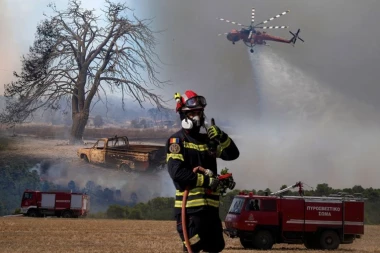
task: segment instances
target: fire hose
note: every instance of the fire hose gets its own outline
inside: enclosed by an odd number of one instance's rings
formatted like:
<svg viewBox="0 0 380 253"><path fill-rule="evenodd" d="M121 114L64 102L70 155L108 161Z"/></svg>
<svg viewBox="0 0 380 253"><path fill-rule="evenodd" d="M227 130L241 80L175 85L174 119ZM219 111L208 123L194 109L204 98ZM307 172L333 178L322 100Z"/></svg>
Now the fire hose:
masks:
<svg viewBox="0 0 380 253"><path fill-rule="evenodd" d="M218 189L222 197L226 193L227 189L233 190L235 186L235 183L231 173L227 173L228 169L225 169L221 171L221 175L218 175L217 178L219 181ZM186 219L186 205L189 192L189 187L187 186L184 192L182 203L181 215L182 227L185 243L187 249L189 253L192 253L190 242L188 236L187 226ZM193 168L194 173L200 172L207 175L211 177L214 175L211 171L200 166ZM208 148L212 150L213 153L217 152L216 151L216 143L212 142L210 147ZM213 117L211 120L211 125L215 125L215 121ZM205 124L204 126L207 132L207 125Z"/></svg>
<svg viewBox="0 0 380 253"><path fill-rule="evenodd" d="M185 217L186 209L186 204L189 191L189 187L186 187L186 188L184 192L182 203L181 217L182 221L182 227L185 243L187 249L189 253L192 253L190 242L188 237L186 221L186 215Z"/></svg>
<svg viewBox="0 0 380 253"><path fill-rule="evenodd" d="M237 183L235 183L231 173L227 173L228 169L224 169L226 170L222 170L221 175L218 175L217 178L219 180L219 184L218 189L220 193L222 196L226 193L227 189L233 190L236 184ZM188 236L186 218L186 205L189 192L189 187L187 186L184 192L182 203L181 217L182 223L182 228L186 247L189 253L192 253L190 242ZM212 172L200 166L193 168L194 173L200 172L212 176Z"/></svg>

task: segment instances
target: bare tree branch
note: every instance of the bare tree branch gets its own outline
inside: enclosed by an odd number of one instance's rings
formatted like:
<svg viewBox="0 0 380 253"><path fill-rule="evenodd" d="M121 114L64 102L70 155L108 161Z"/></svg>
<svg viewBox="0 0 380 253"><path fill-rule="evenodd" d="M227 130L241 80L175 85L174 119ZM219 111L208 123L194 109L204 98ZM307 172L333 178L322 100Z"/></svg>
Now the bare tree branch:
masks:
<svg viewBox="0 0 380 253"><path fill-rule="evenodd" d="M54 4L47 5L53 10L53 15L45 19L38 25L35 40L27 55L23 56L21 73L13 73L17 80L6 85L5 96L10 99L6 111L1 114L0 120L4 123L18 121L22 122L33 115L40 108L58 108L59 103L62 99L71 100L71 105L73 122L72 133L73 138L81 138L90 112L93 99L104 101L100 96L105 96L104 102L107 103L107 93L118 92L121 96L121 101L124 107L126 96L133 97L143 108L143 102L149 101L162 108L165 101L151 88L154 86L159 88L170 81L162 81L158 79L159 58L155 50L156 41L154 32L149 28L152 21L148 19L140 20L134 15L127 15L130 10L124 3L117 3L107 0L101 15L96 15L94 10L84 10L79 0L70 0L66 10L58 10ZM99 26L98 21L103 21L105 25Z"/></svg>

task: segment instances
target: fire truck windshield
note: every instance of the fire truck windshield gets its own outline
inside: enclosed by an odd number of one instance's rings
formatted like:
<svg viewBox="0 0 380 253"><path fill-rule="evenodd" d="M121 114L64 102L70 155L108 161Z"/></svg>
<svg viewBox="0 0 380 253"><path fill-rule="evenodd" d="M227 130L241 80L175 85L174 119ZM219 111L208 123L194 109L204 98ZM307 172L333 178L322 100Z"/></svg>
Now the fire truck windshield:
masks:
<svg viewBox="0 0 380 253"><path fill-rule="evenodd" d="M25 192L23 198L24 200L28 199L32 199L33 197L33 193L26 192L26 194Z"/></svg>
<svg viewBox="0 0 380 253"><path fill-rule="evenodd" d="M240 214L241 211L244 203L245 202L245 198L243 198L235 197L232 202L229 210L229 213Z"/></svg>

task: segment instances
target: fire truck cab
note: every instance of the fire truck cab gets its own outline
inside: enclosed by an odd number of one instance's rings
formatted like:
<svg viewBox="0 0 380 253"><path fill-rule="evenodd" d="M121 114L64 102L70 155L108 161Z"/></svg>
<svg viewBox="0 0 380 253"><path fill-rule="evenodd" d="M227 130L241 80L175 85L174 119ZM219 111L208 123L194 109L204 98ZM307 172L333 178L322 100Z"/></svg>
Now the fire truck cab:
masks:
<svg viewBox="0 0 380 253"><path fill-rule="evenodd" d="M360 238L364 233L364 199L352 197L349 198L340 196L332 197L290 196L279 196L275 193L271 196L259 196L259 195L240 193L234 197L225 220L225 226L224 233L232 238L239 237L243 248L270 250L275 243L304 244L307 249L337 249L340 244L347 244L352 243L356 238ZM299 186L298 183L290 187Z"/></svg>

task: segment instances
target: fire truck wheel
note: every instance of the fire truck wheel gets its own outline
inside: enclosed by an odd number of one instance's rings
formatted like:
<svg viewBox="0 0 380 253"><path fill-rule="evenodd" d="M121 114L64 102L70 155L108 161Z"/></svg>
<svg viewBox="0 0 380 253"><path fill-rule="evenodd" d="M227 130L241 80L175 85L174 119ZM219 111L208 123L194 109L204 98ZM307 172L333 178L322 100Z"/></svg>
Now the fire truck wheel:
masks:
<svg viewBox="0 0 380 253"><path fill-rule="evenodd" d="M265 250L271 249L274 243L274 240L272 235L269 231L265 230L261 230L257 232L254 237L254 246L256 249L260 249Z"/></svg>
<svg viewBox="0 0 380 253"><path fill-rule="evenodd" d="M62 215L63 218L72 218L72 213L69 211L64 211Z"/></svg>
<svg viewBox="0 0 380 253"><path fill-rule="evenodd" d="M87 163L89 163L89 160L87 156L85 155L83 155L83 160Z"/></svg>
<svg viewBox="0 0 380 253"><path fill-rule="evenodd" d="M334 231L330 230L325 230L321 235L320 240L320 244L322 249L334 250L338 248L340 243L338 234Z"/></svg>
<svg viewBox="0 0 380 253"><path fill-rule="evenodd" d="M248 238L241 237L240 240L241 245L245 248L251 249L255 248L254 245L253 241L250 239L246 239Z"/></svg>
<svg viewBox="0 0 380 253"><path fill-rule="evenodd" d="M28 211L27 215L30 217L38 217L39 216L37 211L32 209Z"/></svg>

